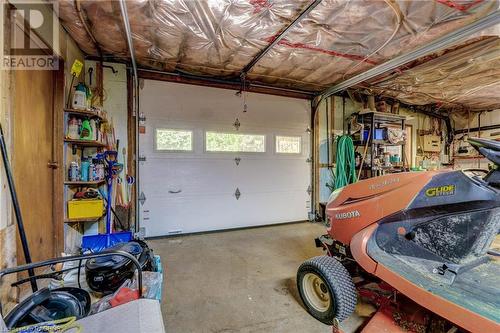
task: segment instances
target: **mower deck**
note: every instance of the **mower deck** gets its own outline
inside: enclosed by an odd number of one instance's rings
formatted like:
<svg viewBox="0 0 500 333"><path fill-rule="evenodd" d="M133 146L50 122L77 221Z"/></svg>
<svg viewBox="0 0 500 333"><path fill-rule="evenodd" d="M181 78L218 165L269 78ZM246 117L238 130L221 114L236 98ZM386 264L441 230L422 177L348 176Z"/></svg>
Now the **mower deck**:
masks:
<svg viewBox="0 0 500 333"><path fill-rule="evenodd" d="M452 283L445 279L438 273L429 271L429 267L437 267L442 263L425 260L418 258L389 253L378 247L375 241L370 241L368 245L368 253L375 261L419 287L473 312L494 322L500 323L500 291L497 289L500 284L500 262L491 257L488 261L466 271L461 272L457 275Z"/></svg>

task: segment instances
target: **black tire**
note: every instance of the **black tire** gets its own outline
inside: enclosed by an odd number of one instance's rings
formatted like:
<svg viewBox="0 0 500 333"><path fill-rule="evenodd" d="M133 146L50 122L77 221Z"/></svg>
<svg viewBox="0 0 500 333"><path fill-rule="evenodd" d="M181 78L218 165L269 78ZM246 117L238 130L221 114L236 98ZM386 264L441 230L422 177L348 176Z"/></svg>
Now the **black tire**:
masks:
<svg viewBox="0 0 500 333"><path fill-rule="evenodd" d="M299 268L297 274L297 287L302 300L307 310L313 317L327 325L333 325L336 319L340 322L348 318L354 311L357 301L357 293L351 277L345 267L339 261L334 258L326 256L318 256L305 261ZM320 293L328 291L330 301L326 302L324 298L320 295L316 296L318 301L323 302L319 308L316 300L316 307L315 304L314 296L311 297L311 288L318 289L318 287L310 287L311 280L316 281L314 284L320 283L319 290L313 290ZM307 291L303 290L307 287ZM317 281L316 277L320 278Z"/></svg>

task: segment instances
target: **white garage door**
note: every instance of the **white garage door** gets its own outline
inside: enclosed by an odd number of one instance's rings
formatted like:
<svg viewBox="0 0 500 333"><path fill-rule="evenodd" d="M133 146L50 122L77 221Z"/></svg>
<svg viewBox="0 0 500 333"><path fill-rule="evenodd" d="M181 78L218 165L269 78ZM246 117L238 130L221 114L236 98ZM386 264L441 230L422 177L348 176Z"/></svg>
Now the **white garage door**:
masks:
<svg viewBox="0 0 500 333"><path fill-rule="evenodd" d="M310 196L307 191L310 184L309 144L310 136L307 130L310 117L309 101L259 94L247 94L248 112L243 113L243 100L234 91L156 81L146 80L140 96L140 110L146 118L145 124L146 132L140 136L140 152L147 159L140 165L141 189L147 199L141 207L141 221L148 237L226 229L306 220L310 203ZM240 122L238 130L234 124Z"/></svg>

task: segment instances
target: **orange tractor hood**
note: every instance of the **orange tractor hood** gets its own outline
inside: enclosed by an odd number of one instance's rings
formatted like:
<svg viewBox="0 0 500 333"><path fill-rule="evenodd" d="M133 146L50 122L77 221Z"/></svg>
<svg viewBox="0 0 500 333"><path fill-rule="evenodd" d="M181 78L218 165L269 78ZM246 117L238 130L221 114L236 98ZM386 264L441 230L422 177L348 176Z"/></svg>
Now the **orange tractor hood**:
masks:
<svg viewBox="0 0 500 333"><path fill-rule="evenodd" d="M408 207L412 201L422 189L438 172L428 171L430 172L412 172L393 174L383 176L360 181L354 184L349 185L332 193L326 208L326 214L329 221L328 233L335 239L347 245L350 244L352 237L361 230L385 217L400 211Z"/></svg>

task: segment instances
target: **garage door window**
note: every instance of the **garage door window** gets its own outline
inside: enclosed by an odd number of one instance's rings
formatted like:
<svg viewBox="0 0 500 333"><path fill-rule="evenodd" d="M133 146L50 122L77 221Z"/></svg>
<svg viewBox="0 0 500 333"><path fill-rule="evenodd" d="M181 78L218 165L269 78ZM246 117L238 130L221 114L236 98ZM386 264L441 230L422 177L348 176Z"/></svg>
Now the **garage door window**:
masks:
<svg viewBox="0 0 500 333"><path fill-rule="evenodd" d="M299 136L276 136L276 152L278 153L293 154L300 154L301 152L301 137Z"/></svg>
<svg viewBox="0 0 500 333"><path fill-rule="evenodd" d="M156 129L156 150L163 151L192 151L192 139L193 135L192 131L186 130L164 129Z"/></svg>
<svg viewBox="0 0 500 333"><path fill-rule="evenodd" d="M265 135L243 134L212 132L206 132L206 150L209 152L265 152Z"/></svg>

